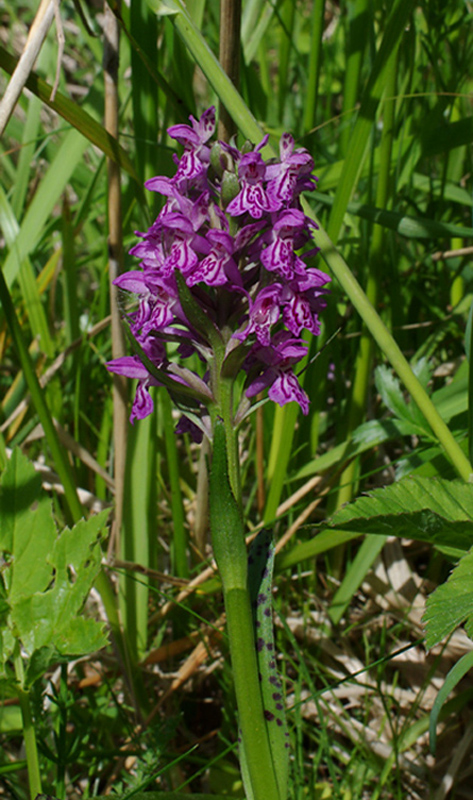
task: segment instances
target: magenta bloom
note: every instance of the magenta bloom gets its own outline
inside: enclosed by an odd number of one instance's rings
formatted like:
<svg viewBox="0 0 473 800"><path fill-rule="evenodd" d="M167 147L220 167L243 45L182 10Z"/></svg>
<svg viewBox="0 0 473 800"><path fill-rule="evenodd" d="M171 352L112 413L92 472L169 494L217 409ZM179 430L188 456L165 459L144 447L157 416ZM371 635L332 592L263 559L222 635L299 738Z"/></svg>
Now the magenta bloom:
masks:
<svg viewBox="0 0 473 800"><path fill-rule="evenodd" d="M305 262L317 249L306 250L316 226L302 211L299 198L301 192L315 187L312 156L303 148L296 148L293 137L287 133L280 138L280 160L264 161L260 151L267 142L267 136L253 149L242 153L233 145L209 142L215 130L215 108L208 109L198 121L191 117L191 125L177 124L167 131L183 148L174 178L158 176L146 182L146 187L166 198L165 204L147 232L137 234L141 240L129 252L139 259L139 267L120 276L114 283L136 296L137 304L127 317L141 356L135 355L109 362L108 370L138 380L131 420L142 419L154 410L149 386L164 384L184 414L178 430L191 432L195 439L210 430L209 407L218 402L220 376L214 365L221 364L226 379L235 378L242 368L247 375L244 392L249 399L267 388L269 398L281 405L296 401L307 415L310 401L293 369L307 353L307 343L299 337L305 329L316 336L320 330L319 315L325 306L329 276ZM183 366L181 361L197 354L202 370L198 373ZM233 186L229 200L226 187Z"/></svg>

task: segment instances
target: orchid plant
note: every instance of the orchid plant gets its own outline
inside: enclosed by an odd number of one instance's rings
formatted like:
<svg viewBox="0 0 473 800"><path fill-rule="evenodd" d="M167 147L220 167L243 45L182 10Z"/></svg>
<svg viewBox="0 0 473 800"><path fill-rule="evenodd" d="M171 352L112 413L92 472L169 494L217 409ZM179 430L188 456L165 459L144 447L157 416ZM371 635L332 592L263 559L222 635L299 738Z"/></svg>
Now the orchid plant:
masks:
<svg viewBox="0 0 473 800"><path fill-rule="evenodd" d="M297 147L290 133L281 135L279 160L264 161L262 153L267 136L255 147L247 142L240 151L233 143L211 142L215 129L215 109L211 106L198 121L191 117L191 125L177 124L167 131L184 149L173 178L159 176L147 181L145 187L166 197L163 209L130 252L139 258L141 268L124 273L114 281L119 288L137 295L139 306L126 317L134 354L108 362L108 370L138 380L130 419L132 423L153 413L151 386L165 386L182 414L177 430L190 432L197 442L205 435L213 445L210 481L210 519L213 549L223 588L240 725L240 757L245 788L249 800L286 800L288 747L281 690L277 675L271 626L270 579L273 549L264 532L247 557L242 511L237 428L255 407L254 398L268 388L268 398L282 405L295 400L307 415L310 401L294 369L308 353L303 331L316 335L320 332L319 314L325 306L329 276L311 264L318 249L310 246L315 224L301 209L300 194L315 187L314 162L307 150ZM198 372L182 364L195 354L192 364L202 364Z"/></svg>

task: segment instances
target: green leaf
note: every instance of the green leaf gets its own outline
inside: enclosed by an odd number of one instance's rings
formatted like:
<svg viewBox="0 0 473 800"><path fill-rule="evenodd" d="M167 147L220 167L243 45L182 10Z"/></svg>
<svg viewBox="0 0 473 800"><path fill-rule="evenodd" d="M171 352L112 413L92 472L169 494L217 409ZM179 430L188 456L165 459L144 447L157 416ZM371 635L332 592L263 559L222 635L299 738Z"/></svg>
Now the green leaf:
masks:
<svg viewBox="0 0 473 800"><path fill-rule="evenodd" d="M40 591L23 598L12 606L11 619L28 654L32 656L35 651L52 645L61 656L76 656L91 652L105 645L106 639L100 624L90 619L78 619L77 616L100 569L100 555L99 536L109 512L104 511L86 521L82 520L72 529L66 528L56 541L48 559L49 580L53 585L46 591Z"/></svg>
<svg viewBox="0 0 473 800"><path fill-rule="evenodd" d="M65 96L58 92L54 101L50 101L52 87L32 71L24 85L44 103L59 114L93 144L97 146L104 154L118 163L138 184L140 183L132 162L126 152L111 134L110 134L83 109L76 103L71 101ZM0 67L11 75L16 68L18 60L9 54L4 48L0 47Z"/></svg>
<svg viewBox="0 0 473 800"><path fill-rule="evenodd" d="M439 692L433 705L430 717L429 736L430 734L430 747L431 751L435 756L436 746L436 726L438 717L447 697L454 688L473 666L473 650L462 656L458 662L454 665L447 675L444 683Z"/></svg>
<svg viewBox="0 0 473 800"><path fill-rule="evenodd" d="M367 496L363 496L334 515L329 524L331 530L392 535L428 542L432 544L469 550L473 542L473 522L470 511L473 507L473 486L462 482L416 476L410 476L395 484L372 492Z"/></svg>
<svg viewBox="0 0 473 800"><path fill-rule="evenodd" d="M45 590L51 578L51 567L46 563L45 556L52 547L57 535L51 512L51 504L46 495L41 496L41 479L30 462L20 451L15 449L2 476L0 487L0 550L7 553L11 558L11 565L4 574L9 604L14 603L24 595ZM30 508L35 503L34 509Z"/></svg>
<svg viewBox="0 0 473 800"><path fill-rule="evenodd" d="M251 602L253 610L255 638L263 704L266 720L266 727L271 750L271 754L281 799L287 795L289 759L288 738L282 686L277 672L272 610L272 580L274 564L274 546L272 534L267 530L262 530L253 541L250 548L248 560L248 578ZM245 763L244 748L241 752L242 773L245 777ZM246 790L250 783L248 779L245 783Z"/></svg>
<svg viewBox="0 0 473 800"><path fill-rule="evenodd" d="M460 625L466 621L465 627L469 636L473 639L473 548L466 555L462 557L446 582L437 588L427 599L426 610L423 619L426 629L426 646L431 648L448 636Z"/></svg>
<svg viewBox="0 0 473 800"><path fill-rule="evenodd" d="M432 432L422 413L415 403L411 402L406 402L399 379L394 375L391 369L384 365L380 365L375 372L375 379L376 387L381 396L384 403L395 416L404 421L410 423L417 432L432 439ZM414 373L419 379L425 390L430 376L430 371L428 363L426 359L420 359L413 368Z"/></svg>
<svg viewBox="0 0 473 800"><path fill-rule="evenodd" d="M93 652L107 643L102 624L79 616L90 589L101 568L100 534L105 525L108 514L106 510L88 520L82 520L71 530L66 528L59 536L53 519L51 501L41 489L41 480L31 464L19 450L14 450L2 476L0 487L0 550L4 563L0 584L0 611L2 626L0 634L0 669L5 675L6 663L19 639L27 656L25 687L31 685L53 662Z"/></svg>

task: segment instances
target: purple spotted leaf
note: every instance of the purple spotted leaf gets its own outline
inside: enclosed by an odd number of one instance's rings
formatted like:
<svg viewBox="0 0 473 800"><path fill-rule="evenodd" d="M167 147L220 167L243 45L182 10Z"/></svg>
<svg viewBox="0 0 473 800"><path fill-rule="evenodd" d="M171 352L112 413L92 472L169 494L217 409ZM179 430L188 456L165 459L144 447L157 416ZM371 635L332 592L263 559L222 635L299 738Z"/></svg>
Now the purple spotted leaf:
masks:
<svg viewBox="0 0 473 800"><path fill-rule="evenodd" d="M251 543L248 559L248 577L253 616L256 647L264 714L281 799L287 797L287 788L289 757L289 746L285 710L284 694L277 667L273 625L272 600L272 581L275 549L272 534L267 530L262 530Z"/></svg>

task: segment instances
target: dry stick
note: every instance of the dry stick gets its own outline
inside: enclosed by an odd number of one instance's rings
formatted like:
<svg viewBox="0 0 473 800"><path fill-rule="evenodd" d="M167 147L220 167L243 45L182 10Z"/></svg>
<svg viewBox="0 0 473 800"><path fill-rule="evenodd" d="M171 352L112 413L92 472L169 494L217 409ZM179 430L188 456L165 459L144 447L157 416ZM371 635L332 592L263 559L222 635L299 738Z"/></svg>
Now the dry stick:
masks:
<svg viewBox="0 0 473 800"><path fill-rule="evenodd" d="M22 54L12 75L0 104L0 137L4 131L27 80L51 25L54 15L54 0L41 0L41 2L30 30Z"/></svg>
<svg viewBox="0 0 473 800"><path fill-rule="evenodd" d="M116 162L107 157L108 185L108 214L109 230L108 239L112 347L113 359L126 355L124 336L118 302L118 289L113 285L113 281L123 270L120 168ZM123 376L113 374L113 420L114 454L115 506L115 517L112 530L112 537L117 555L121 552L119 539L122 521L127 437L127 379ZM105 1L104 8L104 47L103 62L105 85L105 130L118 140L119 122L118 81L119 42L119 23Z"/></svg>
<svg viewBox="0 0 473 800"><path fill-rule="evenodd" d="M240 50L241 8L241 0L220 0L220 37L219 60L224 70L238 90L239 84ZM221 140L229 142L231 137L237 132L236 126L226 108L220 102L218 134Z"/></svg>

